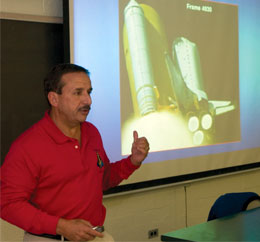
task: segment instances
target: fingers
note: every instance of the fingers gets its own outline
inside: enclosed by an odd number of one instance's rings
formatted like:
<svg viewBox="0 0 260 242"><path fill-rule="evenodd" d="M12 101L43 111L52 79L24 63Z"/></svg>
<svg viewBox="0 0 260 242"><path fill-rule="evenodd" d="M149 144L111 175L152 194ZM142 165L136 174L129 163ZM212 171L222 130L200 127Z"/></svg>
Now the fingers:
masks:
<svg viewBox="0 0 260 242"><path fill-rule="evenodd" d="M149 150L149 144L146 138L144 137L143 137L139 139L138 144L136 147L138 150L144 153L147 153Z"/></svg>
<svg viewBox="0 0 260 242"><path fill-rule="evenodd" d="M92 240L96 237L103 237L103 234L93 229L93 227L89 222L85 220L79 219L72 220L60 219L58 223L58 225L57 234L61 234L62 235L66 238L72 241Z"/></svg>
<svg viewBox="0 0 260 242"><path fill-rule="evenodd" d="M138 135L137 131L133 131L133 135L134 141L135 143L138 139Z"/></svg>
<svg viewBox="0 0 260 242"><path fill-rule="evenodd" d="M93 228L92 226L89 230L88 228L88 231L86 231L88 235L93 237L93 239L96 237L103 237L103 234L99 232L94 229Z"/></svg>
<svg viewBox="0 0 260 242"><path fill-rule="evenodd" d="M149 146L147 139L144 137L139 138L138 136L138 132L137 131L133 131L134 144L135 143L137 143L139 147L140 146Z"/></svg>
<svg viewBox="0 0 260 242"><path fill-rule="evenodd" d="M133 144L136 148L138 150L142 152L146 152L149 151L149 144L146 138L144 137L140 137L139 139L138 134L138 132L137 131L133 131L133 136L134 140Z"/></svg>
<svg viewBox="0 0 260 242"><path fill-rule="evenodd" d="M131 160L132 164L136 165L137 166L141 165L141 164L146 157L147 157L149 149L149 144L146 138L144 137L140 137L139 139L137 131L134 131L133 134L134 141L133 142L131 152Z"/></svg>
<svg viewBox="0 0 260 242"><path fill-rule="evenodd" d="M91 223L88 221L81 219L77 221L81 221L79 222L82 223L89 227L92 227Z"/></svg>

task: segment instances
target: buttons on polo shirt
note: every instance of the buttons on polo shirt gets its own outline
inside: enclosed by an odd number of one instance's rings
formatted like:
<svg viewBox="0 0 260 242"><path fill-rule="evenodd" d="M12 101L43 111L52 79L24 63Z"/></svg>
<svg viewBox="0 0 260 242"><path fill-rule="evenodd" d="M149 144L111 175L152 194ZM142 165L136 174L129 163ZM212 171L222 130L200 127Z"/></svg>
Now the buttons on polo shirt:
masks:
<svg viewBox="0 0 260 242"><path fill-rule="evenodd" d="M80 147L77 145L75 145L74 148L77 149Z"/></svg>

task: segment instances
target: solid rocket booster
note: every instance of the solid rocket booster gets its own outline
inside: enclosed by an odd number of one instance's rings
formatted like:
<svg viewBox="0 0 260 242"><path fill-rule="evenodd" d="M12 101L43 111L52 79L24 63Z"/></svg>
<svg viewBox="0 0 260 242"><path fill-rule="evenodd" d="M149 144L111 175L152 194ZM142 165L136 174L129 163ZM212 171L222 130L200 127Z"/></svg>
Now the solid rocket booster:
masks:
<svg viewBox="0 0 260 242"><path fill-rule="evenodd" d="M147 114L151 112L156 111L157 107L156 96L154 90L154 79L151 60L146 30L144 13L143 10L138 3L134 0L130 0L124 11L124 19L127 33L129 50L131 58L131 62L132 70L134 78L134 83L136 95L137 102L139 109L140 114L143 115Z"/></svg>

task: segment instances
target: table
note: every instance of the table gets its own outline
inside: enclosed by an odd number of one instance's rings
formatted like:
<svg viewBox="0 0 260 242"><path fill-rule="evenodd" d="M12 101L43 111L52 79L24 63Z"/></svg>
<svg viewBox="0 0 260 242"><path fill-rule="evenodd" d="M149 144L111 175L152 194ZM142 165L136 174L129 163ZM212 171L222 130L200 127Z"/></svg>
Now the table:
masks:
<svg viewBox="0 0 260 242"><path fill-rule="evenodd" d="M260 208L255 208L255 209L244 211L230 216L224 217L207 222L178 230L167 233L162 235L161 238L162 241L260 241Z"/></svg>

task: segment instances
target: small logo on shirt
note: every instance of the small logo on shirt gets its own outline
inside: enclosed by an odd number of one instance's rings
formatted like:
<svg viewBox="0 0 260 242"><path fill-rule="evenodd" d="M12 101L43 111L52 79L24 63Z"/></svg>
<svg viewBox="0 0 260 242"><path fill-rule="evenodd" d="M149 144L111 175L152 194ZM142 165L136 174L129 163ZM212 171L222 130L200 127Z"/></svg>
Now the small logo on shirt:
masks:
<svg viewBox="0 0 260 242"><path fill-rule="evenodd" d="M96 152L97 156L97 161L98 159L97 164L97 165L100 169L101 168L105 165L104 164L98 152Z"/></svg>

